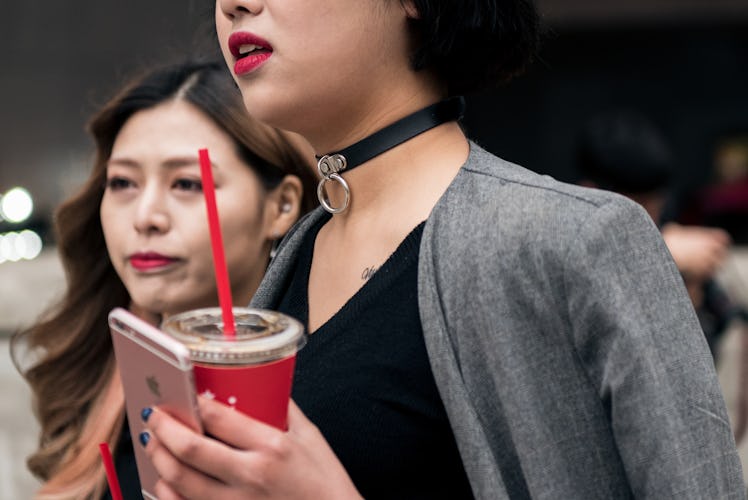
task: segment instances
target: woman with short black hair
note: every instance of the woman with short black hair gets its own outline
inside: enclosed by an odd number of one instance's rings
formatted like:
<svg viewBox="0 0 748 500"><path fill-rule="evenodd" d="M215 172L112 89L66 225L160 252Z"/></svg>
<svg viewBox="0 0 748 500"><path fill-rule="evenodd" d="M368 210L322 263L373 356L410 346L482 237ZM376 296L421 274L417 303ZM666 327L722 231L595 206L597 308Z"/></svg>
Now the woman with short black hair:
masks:
<svg viewBox="0 0 748 500"><path fill-rule="evenodd" d="M531 2L522 0L217 0L216 25L221 48L249 109L260 121L302 134L317 150L320 207L291 230L251 304L276 309L299 317L311 333L307 346L298 354L288 432L278 431L205 399L199 404L209 437L193 434L160 410L150 413L146 449L161 475L159 498L468 498L720 498L744 495L740 467L711 360L683 285L654 225L638 206L617 195L563 184L497 158L466 138L458 123L463 110L461 94L507 80L529 64L538 42L538 17Z"/></svg>

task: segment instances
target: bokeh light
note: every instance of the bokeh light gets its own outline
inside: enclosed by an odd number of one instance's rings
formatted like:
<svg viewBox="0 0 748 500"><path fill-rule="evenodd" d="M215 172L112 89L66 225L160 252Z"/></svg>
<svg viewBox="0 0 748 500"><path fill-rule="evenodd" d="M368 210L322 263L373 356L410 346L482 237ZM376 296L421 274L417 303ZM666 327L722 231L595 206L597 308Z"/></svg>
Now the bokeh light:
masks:
<svg viewBox="0 0 748 500"><path fill-rule="evenodd" d="M37 257L38 257L42 250L43 246L41 237L33 231L29 230L24 230L19 235L15 243L17 251L22 258L26 260L32 260Z"/></svg>
<svg viewBox="0 0 748 500"><path fill-rule="evenodd" d="M5 261L16 262L22 257L17 253L15 245L15 241L18 235L17 233L11 232L0 236L0 253Z"/></svg>
<svg viewBox="0 0 748 500"><path fill-rule="evenodd" d="M18 223L28 219L33 210L33 201L29 192L25 189L21 187L15 187L6 192L0 200L0 216L11 223Z"/></svg>
<svg viewBox="0 0 748 500"><path fill-rule="evenodd" d="M17 262L21 260L32 260L39 256L43 248L43 243L41 238L36 232L29 230L25 230L20 232L11 232L0 235L0 263L7 262Z"/></svg>

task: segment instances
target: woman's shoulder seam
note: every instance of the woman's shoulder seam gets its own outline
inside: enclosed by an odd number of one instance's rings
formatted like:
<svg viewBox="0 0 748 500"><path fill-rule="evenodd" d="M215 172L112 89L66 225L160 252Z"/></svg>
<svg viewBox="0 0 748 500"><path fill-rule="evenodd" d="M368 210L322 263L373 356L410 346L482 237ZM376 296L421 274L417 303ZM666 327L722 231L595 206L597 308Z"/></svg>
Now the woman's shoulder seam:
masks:
<svg viewBox="0 0 748 500"><path fill-rule="evenodd" d="M595 200L549 186L544 186L540 184L521 181L520 180L508 178L495 173L478 170L468 167L463 167L463 171L495 179L504 184L512 184L524 187L538 189L551 192L570 198L574 199L593 206L599 208L608 204L616 197L613 196L606 196L600 200ZM552 179L552 178L545 176L545 178Z"/></svg>

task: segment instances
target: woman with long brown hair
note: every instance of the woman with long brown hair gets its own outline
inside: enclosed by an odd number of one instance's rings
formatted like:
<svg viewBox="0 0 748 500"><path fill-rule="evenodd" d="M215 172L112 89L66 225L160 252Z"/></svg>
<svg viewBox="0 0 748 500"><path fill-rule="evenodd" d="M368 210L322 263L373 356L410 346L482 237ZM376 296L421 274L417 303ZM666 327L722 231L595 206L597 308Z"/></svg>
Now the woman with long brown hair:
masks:
<svg viewBox="0 0 748 500"><path fill-rule="evenodd" d="M42 498L99 498L107 494L104 470L100 462L97 443L106 441L112 447L127 499L140 493L124 411L124 400L110 339L107 316L113 307L125 307L154 324L164 315L217 303L197 155L198 148L209 147L214 162L216 193L226 244L227 262L237 303L248 303L263 275L274 244L312 204L313 177L301 153L305 144L294 136L256 122L246 114L237 87L221 63L186 63L150 72L125 88L93 117L89 129L96 142L96 157L91 175L79 193L61 205L54 219L60 255L69 284L62 300L36 324L14 336L12 347L14 361L32 388L36 415L41 425L39 447L28 460L29 469L44 482L37 495Z"/></svg>

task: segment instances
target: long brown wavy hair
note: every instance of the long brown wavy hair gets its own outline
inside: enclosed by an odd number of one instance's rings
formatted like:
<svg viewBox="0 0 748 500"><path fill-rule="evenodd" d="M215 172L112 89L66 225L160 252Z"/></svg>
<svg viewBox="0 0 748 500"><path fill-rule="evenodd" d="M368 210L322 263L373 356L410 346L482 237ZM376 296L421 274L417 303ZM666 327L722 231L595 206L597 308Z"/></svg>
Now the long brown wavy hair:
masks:
<svg viewBox="0 0 748 500"><path fill-rule="evenodd" d="M167 67L150 72L128 85L93 117L87 128L96 142L96 156L90 177L79 192L59 207L54 222L59 253L67 278L67 289L61 301L46 313L38 323L14 335L11 349L14 362L31 387L34 397L34 410L41 427L39 447L27 460L29 470L45 483L39 492L39 498L99 498L105 490L105 474L98 455L98 443L106 441L115 452L124 421L124 401L111 344L107 316L112 308L130 306L130 296L114 269L108 255L101 225L99 211L104 191L107 164L116 137L127 120L135 113L173 99L182 99L194 105L217 123L234 141L241 158L253 169L267 189L272 189L287 175L296 175L303 183L302 214L313 207L315 180L308 161L302 157L293 136L259 123L247 115L238 89L223 64L215 62L196 62Z"/></svg>

